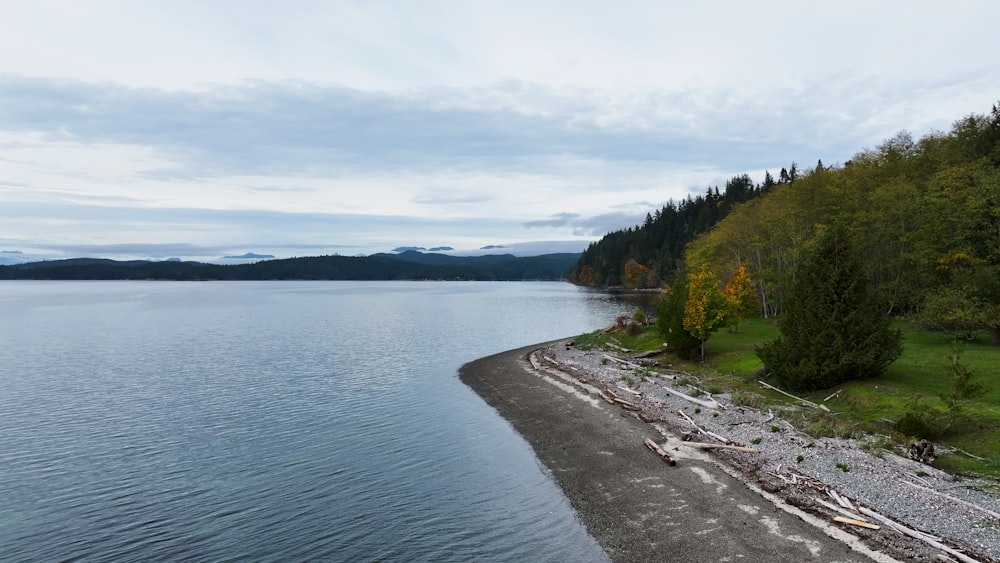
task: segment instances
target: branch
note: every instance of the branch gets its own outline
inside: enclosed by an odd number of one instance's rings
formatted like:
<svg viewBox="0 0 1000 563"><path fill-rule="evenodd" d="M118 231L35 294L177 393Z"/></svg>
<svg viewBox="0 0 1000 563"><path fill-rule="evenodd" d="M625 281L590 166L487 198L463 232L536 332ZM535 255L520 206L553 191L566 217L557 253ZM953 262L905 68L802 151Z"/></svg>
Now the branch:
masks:
<svg viewBox="0 0 1000 563"><path fill-rule="evenodd" d="M644 443L646 447L652 451L671 466L675 466L676 462L661 447L652 440L648 438L644 438Z"/></svg>
<svg viewBox="0 0 1000 563"><path fill-rule="evenodd" d="M831 411L824 405L815 403L800 397L791 394L768 384L762 381L759 381L760 384L765 387L797 400L815 408L818 408L827 412Z"/></svg>

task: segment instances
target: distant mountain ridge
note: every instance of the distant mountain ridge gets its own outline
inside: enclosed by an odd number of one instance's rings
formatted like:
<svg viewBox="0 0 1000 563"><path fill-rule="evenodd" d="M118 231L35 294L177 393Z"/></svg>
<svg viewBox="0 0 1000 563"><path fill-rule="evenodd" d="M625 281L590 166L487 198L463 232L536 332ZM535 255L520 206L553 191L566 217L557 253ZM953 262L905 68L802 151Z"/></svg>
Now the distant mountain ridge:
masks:
<svg viewBox="0 0 1000 563"><path fill-rule="evenodd" d="M108 259L88 258L33 262L0 266L0 279L73 280L440 280L509 281L535 280L544 281L566 280L581 255L576 253L560 253L518 258L510 254L472 257L420 252L409 250L398 254L377 254L365 257L321 256L257 261L253 263L225 265L186 261L117 261Z"/></svg>

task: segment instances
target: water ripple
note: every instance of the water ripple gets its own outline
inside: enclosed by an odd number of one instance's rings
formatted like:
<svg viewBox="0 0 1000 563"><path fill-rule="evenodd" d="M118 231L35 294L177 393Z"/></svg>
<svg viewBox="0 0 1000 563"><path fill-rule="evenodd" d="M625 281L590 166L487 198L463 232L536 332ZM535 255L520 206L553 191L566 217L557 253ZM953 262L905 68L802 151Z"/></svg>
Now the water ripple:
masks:
<svg viewBox="0 0 1000 563"><path fill-rule="evenodd" d="M492 352L597 328L615 315L615 305L564 284L183 284L137 283L49 284L3 283L6 300L0 335L0 537L4 560L121 561L178 560L522 561L603 560L604 556L576 519L566 499L539 467L527 444L454 377L459 364Z"/></svg>

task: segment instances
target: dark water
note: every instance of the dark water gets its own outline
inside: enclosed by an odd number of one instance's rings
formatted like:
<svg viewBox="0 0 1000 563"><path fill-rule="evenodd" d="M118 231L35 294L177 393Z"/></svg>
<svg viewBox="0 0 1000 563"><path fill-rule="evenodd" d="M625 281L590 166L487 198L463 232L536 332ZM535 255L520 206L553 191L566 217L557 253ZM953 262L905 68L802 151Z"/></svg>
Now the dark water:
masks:
<svg viewBox="0 0 1000 563"><path fill-rule="evenodd" d="M186 283L180 282L0 282L0 560L71 560L598 561L606 559L525 443L509 426L456 378L460 364L491 353L596 329L634 306L608 296L557 283L283 282Z"/></svg>

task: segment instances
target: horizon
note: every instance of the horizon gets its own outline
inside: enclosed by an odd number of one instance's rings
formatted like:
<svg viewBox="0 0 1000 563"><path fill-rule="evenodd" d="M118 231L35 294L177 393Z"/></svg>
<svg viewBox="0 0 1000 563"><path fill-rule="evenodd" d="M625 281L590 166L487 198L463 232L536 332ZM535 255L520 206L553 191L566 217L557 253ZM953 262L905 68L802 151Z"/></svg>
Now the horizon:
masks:
<svg viewBox="0 0 1000 563"><path fill-rule="evenodd" d="M539 254L543 248L584 248L607 233L641 224L646 214L747 173L756 184L794 162L804 171L819 161L835 166L905 130L917 137L944 130L966 115L986 113L1000 91L1000 65L989 46L1000 4L977 0L947 10L930 1L899 6L853 0L831 9L783 0L703 6L677 2L625 7L609 3L516 2L499 5L433 1L394 5L293 3L282 7L259 1L138 5L114 0L44 0L0 5L0 47L20 54L0 64L0 257L212 260L247 253L272 256L367 255L403 246L445 247L471 253L495 245Z"/></svg>

